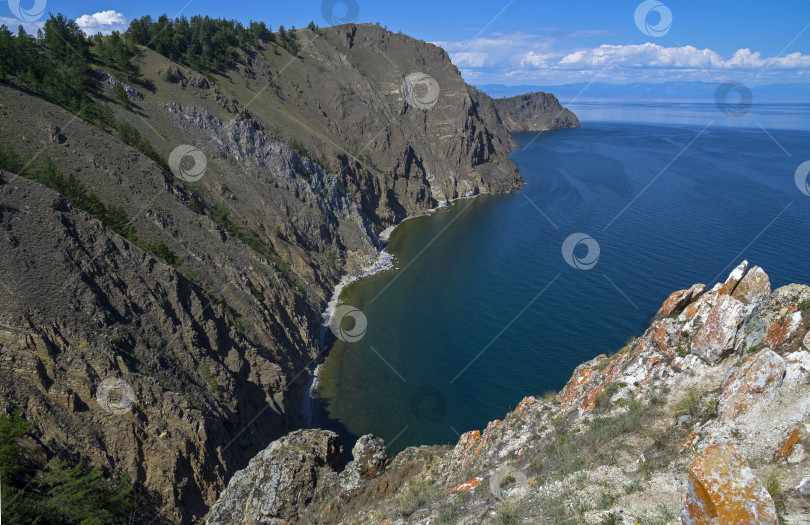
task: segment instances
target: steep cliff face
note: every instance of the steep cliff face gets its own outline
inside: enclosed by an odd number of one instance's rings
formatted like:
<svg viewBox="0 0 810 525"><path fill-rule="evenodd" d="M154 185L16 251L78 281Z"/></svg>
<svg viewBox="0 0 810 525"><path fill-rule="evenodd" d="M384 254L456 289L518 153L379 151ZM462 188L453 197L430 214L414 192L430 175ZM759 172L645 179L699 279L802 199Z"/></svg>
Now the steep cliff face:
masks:
<svg viewBox="0 0 810 525"><path fill-rule="evenodd" d="M575 114L569 110L562 107L556 97L552 93L535 92L508 98L493 99L493 102L499 118L510 133L518 132L539 131L558 129L577 128L581 125Z"/></svg>
<svg viewBox="0 0 810 525"><path fill-rule="evenodd" d="M513 144L490 99L466 85L443 49L369 25L348 25L318 31L298 30L296 57L270 41L241 54L236 68L203 77L144 47L135 59L149 88L128 85L109 73L99 72L100 89L92 96L111 109L116 121L129 123L166 160L179 146L197 150L205 171L183 180L121 140L123 132L95 127L45 100L5 84L0 86L2 143L37 165L45 158L108 205L121 206L143 247L158 243L176 255L175 268L116 235L48 189L11 173L3 173L0 188L0 290L0 408L6 413L18 407L28 421L41 463L54 456L83 460L115 478L129 474L140 494L139 519L167 522L200 522L232 475L275 438L303 425L299 403L313 367L323 356L320 345L321 313L338 279L374 263L379 251L378 232L410 215L421 214L450 199L487 192L509 192L521 184L508 153ZM113 85L124 84L131 109L114 103Z"/></svg>
<svg viewBox="0 0 810 525"><path fill-rule="evenodd" d="M725 281L710 288L700 284L671 294L642 335L612 355L601 355L578 367L563 390L540 397L527 396L502 420L493 421L484 429L464 433L454 448L426 447L406 449L382 468L368 469L369 457L384 457L384 448L376 443L376 455L366 451L373 438L364 436L364 450L353 450L355 460L344 469L327 462L325 451L316 460L302 456L297 469L311 473L307 495L281 511L257 503L270 485L277 502L291 501L293 484L286 478L257 476L272 466L291 461L276 443L237 477L216 503L208 523L440 523L676 523L702 524L803 522L810 520L807 504L810 480L806 473L810 410L810 286L790 285L772 292L766 272L743 261ZM307 443L336 439L331 433L313 431L295 438ZM348 472L358 469L367 473L356 485L340 483Z"/></svg>

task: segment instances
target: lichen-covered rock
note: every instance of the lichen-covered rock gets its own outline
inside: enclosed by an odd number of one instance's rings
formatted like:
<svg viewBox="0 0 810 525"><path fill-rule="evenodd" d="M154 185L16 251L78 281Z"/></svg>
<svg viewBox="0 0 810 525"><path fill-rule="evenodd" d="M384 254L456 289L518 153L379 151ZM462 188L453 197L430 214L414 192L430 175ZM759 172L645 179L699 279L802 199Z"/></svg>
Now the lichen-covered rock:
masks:
<svg viewBox="0 0 810 525"><path fill-rule="evenodd" d="M756 403L760 397L772 391L781 385L786 372L786 363L784 359L770 349L766 348L747 358L740 367L733 371L724 383L718 402L718 412L722 417L735 418Z"/></svg>
<svg viewBox="0 0 810 525"><path fill-rule="evenodd" d="M765 339L765 343L775 348L783 343L792 336L801 323L802 317L802 312L794 311L785 316L784 318L776 320L768 329Z"/></svg>
<svg viewBox="0 0 810 525"><path fill-rule="evenodd" d="M344 491L352 491L359 487L361 482L365 479L374 477L384 472L388 458L384 441L369 434L359 438L352 450L353 460L347 464L345 469L340 476L340 482Z"/></svg>
<svg viewBox="0 0 810 525"><path fill-rule="evenodd" d="M704 293L706 292L707 288L705 284L694 284L691 288L674 292L670 296L663 304L656 315L654 319L666 318L680 313L685 307L693 302Z"/></svg>
<svg viewBox="0 0 810 525"><path fill-rule="evenodd" d="M482 478L480 477L476 477L472 479L458 485L454 487L447 491L447 494L451 494L457 492L469 492L475 490L476 487L480 485Z"/></svg>
<svg viewBox="0 0 810 525"><path fill-rule="evenodd" d="M207 521L208 525L221 524L279 524L295 520L301 511L313 497L319 478L341 467L342 444L337 434L329 431L315 430L303 430L291 433L276 441L253 458L247 467L234 475L211 510Z"/></svg>
<svg viewBox="0 0 810 525"><path fill-rule="evenodd" d="M758 266L753 266L745 275L733 291L731 296L745 303L750 303L757 302L770 295L771 291L769 276Z"/></svg>
<svg viewBox="0 0 810 525"><path fill-rule="evenodd" d="M733 524L762 525L777 525L777 516L775 506L770 495L732 443L725 443L708 447L700 457L694 461L690 468L686 495L684 499L681 514L681 522L686 525L729 525Z"/></svg>
<svg viewBox="0 0 810 525"><path fill-rule="evenodd" d="M710 290L719 294L731 295L747 273L749 268L749 264L747 260L744 260L732 271L725 282L717 284Z"/></svg>
<svg viewBox="0 0 810 525"><path fill-rule="evenodd" d="M742 302L728 295L720 294L715 296L715 300L702 325L698 330L692 342L691 351L711 364L715 364L719 362L734 349L734 343L737 332L746 315L746 307Z"/></svg>

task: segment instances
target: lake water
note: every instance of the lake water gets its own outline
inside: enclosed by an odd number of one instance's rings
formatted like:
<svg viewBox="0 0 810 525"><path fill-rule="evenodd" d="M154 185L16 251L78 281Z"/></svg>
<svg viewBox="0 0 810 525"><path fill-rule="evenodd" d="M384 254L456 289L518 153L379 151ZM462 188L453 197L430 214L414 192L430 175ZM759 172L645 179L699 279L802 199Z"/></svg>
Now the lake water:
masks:
<svg viewBox="0 0 810 525"><path fill-rule="evenodd" d="M347 289L343 300L364 313L368 327L359 342L336 341L322 370L314 425L340 432L349 450L355 437L369 432L385 439L390 455L415 444L455 443L460 432L481 428L513 408L523 397L561 388L578 364L597 355L618 350L631 336L641 334L668 294L699 282L710 284L723 279L743 258L766 269L775 288L792 282L810 283L810 197L800 191L794 179L798 165L810 159L810 131L782 126L772 113L747 126L726 127L716 114L699 111L689 119L666 124L596 121L585 111L581 129L514 135L518 148L511 154L528 186L518 193L462 200L429 216L406 221L393 233L387 250L395 256L395 269L360 280ZM578 244L569 259L578 266L590 267L598 246L599 257L590 269L575 269L563 257L563 244L573 233L593 239ZM796 123L808 115L790 115L787 120Z"/></svg>

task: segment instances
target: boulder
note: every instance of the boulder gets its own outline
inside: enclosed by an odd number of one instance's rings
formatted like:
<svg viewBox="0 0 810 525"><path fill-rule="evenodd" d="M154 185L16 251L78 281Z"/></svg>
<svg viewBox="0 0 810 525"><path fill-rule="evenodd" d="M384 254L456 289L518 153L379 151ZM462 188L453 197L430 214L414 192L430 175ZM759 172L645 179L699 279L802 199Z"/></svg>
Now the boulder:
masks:
<svg viewBox="0 0 810 525"><path fill-rule="evenodd" d="M707 447L703 454L694 461L690 468L686 494L683 503L681 513L681 522L686 525L719 525L723 524L774 525L778 523L775 505L770 495L732 443L723 443Z"/></svg>
<svg viewBox="0 0 810 525"><path fill-rule="evenodd" d="M695 335L691 345L691 352L697 355L711 364L717 364L734 349L734 343L738 328L746 317L747 309L742 302L728 295L718 294L713 300L712 306Z"/></svg>
<svg viewBox="0 0 810 525"><path fill-rule="evenodd" d="M263 523L272 524L296 521L299 512L313 499L319 478L341 466L342 443L335 432L318 430L302 430L291 433L274 442L251 460L246 468L235 473L228 485L212 508L207 521L208 525L219 524L246 524Z"/></svg>
<svg viewBox="0 0 810 525"><path fill-rule="evenodd" d="M749 262L744 260L732 271L727 279L724 283L719 283L714 286L711 291L721 294L731 295L739 284L747 274L749 267Z"/></svg>
<svg viewBox="0 0 810 525"><path fill-rule="evenodd" d="M769 277L760 267L755 266L747 272L744 277L733 291L731 296L745 303L756 303L767 297L771 294L771 289Z"/></svg>
<svg viewBox="0 0 810 525"><path fill-rule="evenodd" d="M785 360L767 347L749 357L735 370L728 377L723 384L722 390L718 400L718 412L722 418L732 419L745 412L763 396L781 386L787 367Z"/></svg>
<svg viewBox="0 0 810 525"><path fill-rule="evenodd" d="M674 292L669 297L663 304L654 318L657 319L666 318L678 314L687 306L708 290L705 284L694 284L691 288Z"/></svg>
<svg viewBox="0 0 810 525"><path fill-rule="evenodd" d="M775 348L783 343L794 334L797 328L801 325L802 315L802 311L797 311L790 313L783 318L775 321L768 329L765 339L765 343Z"/></svg>
<svg viewBox="0 0 810 525"><path fill-rule="evenodd" d="M374 477L384 472L388 458L384 441L380 438L377 438L370 434L360 437L352 450L353 461L349 462L340 476L340 481L342 488L346 491L352 491L360 486L362 480Z"/></svg>

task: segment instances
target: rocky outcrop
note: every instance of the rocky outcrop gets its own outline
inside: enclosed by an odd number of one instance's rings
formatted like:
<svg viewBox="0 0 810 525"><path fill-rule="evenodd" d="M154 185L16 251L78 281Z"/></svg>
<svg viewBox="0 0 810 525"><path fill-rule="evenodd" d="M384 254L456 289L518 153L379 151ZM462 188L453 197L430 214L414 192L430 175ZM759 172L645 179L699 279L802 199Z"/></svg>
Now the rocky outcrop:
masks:
<svg viewBox="0 0 810 525"><path fill-rule="evenodd" d="M777 525L777 514L773 500L763 485L737 451L733 444L725 443L708 447L700 457L694 461L689 470L689 479L680 520L685 525L716 525L729 523L743 523L755 525Z"/></svg>
<svg viewBox="0 0 810 525"><path fill-rule="evenodd" d="M384 472L388 459L384 441L371 435L367 435L359 438L352 450L353 461L349 462L340 477L341 486L344 491L350 492L357 489L363 481L375 477Z"/></svg>
<svg viewBox="0 0 810 525"><path fill-rule="evenodd" d="M342 466L342 446L336 434L327 431L304 430L294 432L276 441L251 460L247 467L235 474L218 502L212 509L207 523L228 524L253 524L258 523L280 525L298 517L299 509L306 507L313 499L316 490L325 482L323 478L335 477L335 471Z"/></svg>
<svg viewBox="0 0 810 525"><path fill-rule="evenodd" d="M408 448L390 461L378 479L363 481L351 492L328 489L323 493L339 498L341 511L331 508L318 515L322 523L448 524L501 523L513 520L535 523L674 523L678 517L690 524L753 523L806 522L810 477L806 477L810 433L810 352L805 344L810 327L806 306L810 300L810 287L792 284L772 292L766 272L743 261L723 282L710 288L701 284L671 294L642 336L610 356L603 354L579 366L560 393L524 398L504 419L490 422L485 429L465 432L453 448ZM302 508L297 523L306 523L306 516L315 506Z"/></svg>
<svg viewBox="0 0 810 525"><path fill-rule="evenodd" d="M493 103L498 116L510 133L518 132L541 131L559 129L577 128L581 125L575 114L569 110L562 107L556 97L552 93L535 92L508 98L493 99Z"/></svg>

